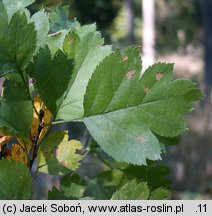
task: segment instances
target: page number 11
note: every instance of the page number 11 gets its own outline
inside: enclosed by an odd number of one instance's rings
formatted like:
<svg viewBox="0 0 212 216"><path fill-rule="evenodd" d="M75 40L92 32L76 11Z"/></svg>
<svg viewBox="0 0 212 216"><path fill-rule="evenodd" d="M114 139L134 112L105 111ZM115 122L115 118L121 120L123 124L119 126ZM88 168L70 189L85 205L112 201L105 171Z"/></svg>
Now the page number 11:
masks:
<svg viewBox="0 0 212 216"><path fill-rule="evenodd" d="M206 204L199 204L198 206L198 210L195 212L201 212L199 213L203 212L206 212L207 211Z"/></svg>

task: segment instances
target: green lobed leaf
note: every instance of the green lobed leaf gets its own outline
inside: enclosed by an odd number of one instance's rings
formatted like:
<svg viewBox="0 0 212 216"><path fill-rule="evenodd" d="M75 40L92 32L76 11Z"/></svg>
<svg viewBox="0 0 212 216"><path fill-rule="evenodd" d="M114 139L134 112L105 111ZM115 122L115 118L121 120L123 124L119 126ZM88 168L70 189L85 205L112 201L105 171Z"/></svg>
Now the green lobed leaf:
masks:
<svg viewBox="0 0 212 216"><path fill-rule="evenodd" d="M118 51L108 57L97 67L88 84L84 101L85 116L84 121L91 134L104 151L117 160L139 165L146 164L146 159L152 160L156 160L160 159L161 149L159 141L155 135L155 133L161 136L170 137L174 137L179 135L186 129L185 122L181 116L185 113L191 111L192 102L199 99L203 95L192 81L182 80L171 81L173 70L173 65L159 63L149 67L140 79L141 63L139 52L137 48L132 47L127 49L123 55Z"/></svg>
<svg viewBox="0 0 212 216"><path fill-rule="evenodd" d="M61 30L52 34L49 34L47 38L47 40L51 53L51 54L53 57L58 50L62 50L63 46L63 43L65 38L69 31L69 30L64 29L62 30Z"/></svg>
<svg viewBox="0 0 212 216"><path fill-rule="evenodd" d="M75 140L69 140L71 141L66 140L68 141L63 141L58 147L56 156L57 160L61 163L67 168L72 170L76 170L79 166L81 164L78 162L82 160L82 156L78 154L76 154L76 150L77 151L82 149L82 145L79 141Z"/></svg>
<svg viewBox="0 0 212 216"><path fill-rule="evenodd" d="M66 55L59 50L52 60L50 52L49 47L45 47L45 49L40 49L38 55L36 55L33 62L28 69L28 72L31 77L35 78L36 82L35 85L38 90L41 97L44 102L53 115L56 116L61 105L64 99L67 88L71 78L73 67L73 62L70 60L68 60Z"/></svg>
<svg viewBox="0 0 212 216"><path fill-rule="evenodd" d="M1 28L0 35L0 40L1 42L4 37L6 30L8 26L8 19L7 12L3 4L2 3L1 1L0 4L0 30Z"/></svg>
<svg viewBox="0 0 212 216"><path fill-rule="evenodd" d="M117 189L118 187L122 186L123 182L126 180L124 174L121 170L116 169L110 170L109 170L102 172L98 174L94 177L88 180L88 189L90 192L90 196L94 197L94 199L99 200L107 200L111 198L113 194Z"/></svg>
<svg viewBox="0 0 212 216"><path fill-rule="evenodd" d="M7 12L8 14L10 20L14 14L21 9L23 9L28 6L34 2L36 1L34 0L2 0L3 4L4 4L6 9L7 9Z"/></svg>
<svg viewBox="0 0 212 216"><path fill-rule="evenodd" d="M55 187L52 188L52 191L49 191L48 195L48 199L53 200L77 200L82 198L85 191L87 187L85 183L86 182L81 181L79 176L76 174L72 175L74 176L69 176L67 175L62 178L60 184L60 188L59 190Z"/></svg>
<svg viewBox="0 0 212 216"><path fill-rule="evenodd" d="M83 117L84 112L83 103L84 96L88 82L97 65L111 52L111 46L97 47L99 40L91 41L95 39L95 34L91 33L76 47L75 51L75 55L74 62L75 60L74 73L75 78L62 103L59 111L57 115L56 119L62 119L68 121Z"/></svg>
<svg viewBox="0 0 212 216"><path fill-rule="evenodd" d="M6 135L8 135L20 137L24 139L28 138L32 121L33 110L31 100L23 87L11 81L7 80L5 80L3 87L3 95L0 99L0 131Z"/></svg>
<svg viewBox="0 0 212 216"><path fill-rule="evenodd" d="M35 28L33 23L28 23L28 19L26 15L23 11L19 11L15 13L8 25L7 19L7 15L5 13L5 9L0 2L0 14L2 13L4 17L0 22L1 31L0 38L0 76L2 76L11 73L17 72L21 70L24 70L31 60L32 57L36 48L36 33Z"/></svg>
<svg viewBox="0 0 212 216"><path fill-rule="evenodd" d="M170 169L167 167L163 165L154 165L156 164L151 165L151 163L148 163L148 166L137 166L131 165L124 169L123 172L130 178L135 178L139 180L141 180L145 182L148 182L148 186L152 189L150 190L154 190L160 187L171 189L171 182L168 176L170 173Z"/></svg>
<svg viewBox="0 0 212 216"><path fill-rule="evenodd" d="M60 4L56 9L49 14L49 16L51 32L55 32L59 31L63 29L67 29L79 27L80 25L77 20L70 21L69 18L69 5L65 5Z"/></svg>
<svg viewBox="0 0 212 216"><path fill-rule="evenodd" d="M41 172L48 173L54 175L66 174L70 172L70 170L75 170L79 167L80 163L79 162L82 158L82 156L75 152L78 150L82 148L82 146L79 141L73 140L68 141L68 135L66 131L64 132L65 131L62 132L56 132L50 133L42 143L39 149L38 154L38 171Z"/></svg>
<svg viewBox="0 0 212 216"><path fill-rule="evenodd" d="M39 54L34 59L34 63L30 65L29 72L30 76L34 77L37 81L35 85L42 99L54 116L56 120L62 119L68 121L83 117L84 111L83 102L84 96L89 79L97 66L111 51L111 46L100 47L103 42L100 34L97 32L89 32L87 29L88 33L83 32L81 36L78 36L76 32L71 32L66 36L62 32L57 35L49 36L59 40L54 45L55 49L53 49L54 55L52 60L50 52L47 48L44 50L40 50ZM61 43L63 43L63 49L66 55L61 52L57 50L61 49ZM68 59L65 58L67 54ZM56 49L57 53L55 54ZM51 51L52 47L50 47Z"/></svg>
<svg viewBox="0 0 212 216"><path fill-rule="evenodd" d="M45 10L40 10L42 11L39 11L32 16L31 19L34 23L36 31L37 31L37 49L38 49L45 46L47 42L47 37L49 30L49 22L47 14L43 11Z"/></svg>
<svg viewBox="0 0 212 216"><path fill-rule="evenodd" d="M143 182L139 183L134 179L134 180L129 181L125 184L119 189L114 193L111 199L114 200L147 200L149 196L150 193L148 187L147 183Z"/></svg>
<svg viewBox="0 0 212 216"><path fill-rule="evenodd" d="M32 179L30 175L29 171L26 166L21 163L14 161L3 160L1 161L0 162L0 185L1 183L0 192L0 199L3 200L18 200L22 199L24 200L29 199L31 198L32 190Z"/></svg>
<svg viewBox="0 0 212 216"><path fill-rule="evenodd" d="M88 24L90 25L85 25L81 26L81 28L76 29L77 36L78 34L80 38L82 41L83 39L84 38L91 33L94 33L96 30L96 24ZM96 32L96 34L100 34L98 33Z"/></svg>
<svg viewBox="0 0 212 216"><path fill-rule="evenodd" d="M167 200L171 199L171 192L168 190L164 188L160 187L161 188L158 188L151 192L149 199L150 200Z"/></svg>

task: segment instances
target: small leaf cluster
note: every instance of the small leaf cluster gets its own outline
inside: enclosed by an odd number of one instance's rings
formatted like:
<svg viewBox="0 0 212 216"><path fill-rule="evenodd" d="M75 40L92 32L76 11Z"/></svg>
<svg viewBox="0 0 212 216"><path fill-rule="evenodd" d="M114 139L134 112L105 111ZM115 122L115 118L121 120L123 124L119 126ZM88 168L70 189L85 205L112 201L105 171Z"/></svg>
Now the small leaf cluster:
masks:
<svg viewBox="0 0 212 216"><path fill-rule="evenodd" d="M42 172L53 175L62 176L59 190L54 186L47 197L51 199L170 199L170 184L163 172L164 168L154 165L153 161L161 160L161 155L167 143L174 143L187 127L183 115L192 110L193 102L199 100L203 95L194 83L188 80L172 80L173 72L173 64L159 63L152 65L141 76L142 64L139 47L130 46L123 53L118 49L114 49L109 45L104 45L104 40L94 24L82 26L76 21L66 20L67 25L63 26L57 23L60 10L65 10L61 7L48 15L43 9L31 16L26 7L32 4L35 0L0 0L0 75L4 80L3 89L0 99L0 152L2 160L0 162L0 199L30 199L32 190L32 178L29 173ZM93 139L86 148L77 140L69 140L68 131L51 131L52 125L66 122L84 122ZM81 179L76 173L84 164L83 160L86 155L95 157L102 163L101 172L97 176ZM11 183L7 178L14 182L14 186L10 187ZM36 172L32 167L36 165Z"/></svg>

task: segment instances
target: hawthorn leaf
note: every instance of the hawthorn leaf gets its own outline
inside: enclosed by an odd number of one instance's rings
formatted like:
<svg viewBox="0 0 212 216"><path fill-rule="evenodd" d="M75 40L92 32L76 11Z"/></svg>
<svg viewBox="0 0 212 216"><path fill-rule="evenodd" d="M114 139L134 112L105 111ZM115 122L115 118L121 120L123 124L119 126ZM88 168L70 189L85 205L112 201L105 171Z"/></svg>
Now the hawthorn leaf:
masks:
<svg viewBox="0 0 212 216"><path fill-rule="evenodd" d="M151 192L149 199L150 200L170 200L171 198L171 192L167 189L161 187L159 188L158 188Z"/></svg>
<svg viewBox="0 0 212 216"><path fill-rule="evenodd" d="M63 49L66 54L67 54L68 58L73 59L74 59L75 56L77 51L78 51L77 46L78 48L81 42L80 37L75 33L77 32L72 31L68 33L65 38L63 42ZM77 55L80 57L81 57L81 55ZM75 63L76 65L76 62Z"/></svg>
<svg viewBox="0 0 212 216"><path fill-rule="evenodd" d="M76 33L70 32L65 38L63 45L63 49L66 54L59 50L61 45L57 46L57 52L52 60L51 54L48 48L42 49L40 50L38 55L34 57L34 62L28 69L30 76L36 79L35 85L43 101L54 116L56 120L62 119L66 121L74 120L83 117L84 112L83 101L86 88L90 78L96 67L111 51L111 46L106 46L100 47L103 42L101 35L97 32L90 32L81 39ZM53 36L57 38L57 35ZM45 80L48 79L48 82Z"/></svg>
<svg viewBox="0 0 212 216"><path fill-rule="evenodd" d="M7 63L1 63L0 66L0 76L3 77L3 76L11 78L10 77L10 75L14 73L18 73L18 69L17 70L16 64L15 64L11 62ZM20 74L17 74L15 78L14 76L11 77L15 79L13 80L19 80L20 83L22 80L18 78L22 78L18 75Z"/></svg>
<svg viewBox="0 0 212 216"><path fill-rule="evenodd" d="M15 12L19 11L20 9L24 9L26 7L30 5L34 2L36 1L34 0L14 0L16 1L12 0L2 0L3 4L4 4L6 9L7 9L7 14L8 12L9 19L11 19Z"/></svg>
<svg viewBox="0 0 212 216"><path fill-rule="evenodd" d="M45 10L40 10L42 11L39 11L32 16L31 19L34 23L36 31L37 31L37 51L40 47L44 47L47 42L47 37L49 30L49 22L47 14L43 11Z"/></svg>
<svg viewBox="0 0 212 216"><path fill-rule="evenodd" d="M25 91L25 89L20 85L8 80L5 80L3 87L4 91L3 90L3 95L0 99L0 130L3 134L7 135L16 136L20 138L26 139L29 137L30 129L32 121L33 109L30 97L29 96Z"/></svg>
<svg viewBox="0 0 212 216"><path fill-rule="evenodd" d="M69 5L64 5L60 4L54 11L49 14L50 27L51 31L51 32L55 32L59 31L63 29L67 29L74 28L74 29L80 26L79 22L76 19L72 20L69 19Z"/></svg>
<svg viewBox="0 0 212 216"><path fill-rule="evenodd" d="M80 163L79 162L82 158L82 156L75 152L83 147L82 146L78 141L76 141L72 140L68 141L68 134L65 130L65 132L56 132L50 133L42 143L39 149L38 154L38 171L41 172L48 173L54 175L66 174L70 172L70 170L75 170L79 167ZM59 154L58 156L58 152L59 150Z"/></svg>
<svg viewBox="0 0 212 216"><path fill-rule="evenodd" d="M45 104L54 116L57 114L58 110L61 105L64 98L64 94L68 87L69 82L71 78L73 68L73 64L71 60L68 60L66 56L62 51L58 51L57 55L52 59L49 48L45 47L44 49L39 49L39 54L35 56L34 61L28 69L29 75L36 80L35 86L38 90L41 97Z"/></svg>
<svg viewBox="0 0 212 216"><path fill-rule="evenodd" d="M75 34L72 38L65 38L70 41L71 39L75 40L77 38L78 43L74 44L74 51L70 44L68 48L66 40L64 42L65 47L64 48L65 51L73 56L74 54L74 72L73 77L71 81L71 85L69 90L68 90L59 110L56 117L57 120L62 119L68 121L83 117L84 112L83 101L86 88L90 78L96 67L105 57L111 53L111 46L106 46L100 47L103 42L100 34L97 32L91 32L84 36L81 41Z"/></svg>
<svg viewBox="0 0 212 216"><path fill-rule="evenodd" d="M23 146L19 144L12 144L11 151L11 155L9 155L5 158L9 160L12 160L20 162L28 167L29 166L29 162L27 157L28 157L26 152Z"/></svg>
<svg viewBox="0 0 212 216"><path fill-rule="evenodd" d="M114 193L111 199L114 200L147 200L149 196L150 192L148 186L146 182L137 183L136 179L129 181L125 184L119 189Z"/></svg>
<svg viewBox="0 0 212 216"><path fill-rule="evenodd" d="M61 162L65 167L69 169L76 170L80 165L79 161L83 160L82 159L82 156L78 154L76 154L76 150L77 151L82 149L82 145L79 141L75 140L72 140L68 141L68 139L65 141L61 142L57 149L56 157L60 164Z"/></svg>
<svg viewBox="0 0 212 216"><path fill-rule="evenodd" d="M43 103L37 94L33 99L34 108L33 113L32 126L31 124L30 134L32 138L33 136L35 140L39 135L40 134L39 129L40 123L41 121L39 115L36 113L41 113L41 112L43 113L42 107L42 103Z"/></svg>
<svg viewBox="0 0 212 216"><path fill-rule="evenodd" d="M60 184L60 190L59 190L55 187L52 188L52 191L49 191L48 195L48 199L53 200L77 200L82 198L85 191L87 187L85 183L86 182L81 181L79 176L76 174L72 175L74 176L69 176L67 175L62 178Z"/></svg>
<svg viewBox="0 0 212 216"><path fill-rule="evenodd" d="M76 35L82 40L84 36L85 36L89 33L91 33L95 31L96 30L96 26L94 25L86 25L86 27L83 26L76 30L76 32L71 28L71 24L69 23L64 24L67 25L65 29L58 29L54 27L52 28L58 31L54 32L48 35L48 42L51 52L51 53L53 57L58 50L63 50L64 48L65 39L70 32L73 33L74 31ZM52 22L52 18L54 22L49 24L53 25L57 25L58 27L58 21L60 24L62 18L56 16L58 16L55 12L51 12L53 13L50 13L50 22ZM59 15L61 12L61 16L66 16L64 17L63 18L63 23L65 19L66 20L67 12L66 9L64 7L62 8L60 8L60 7L56 10L59 11ZM76 47L79 41L74 40L74 41L73 45L71 42L71 48L69 43L67 49L69 46L72 50L72 46ZM90 43L86 44L84 44L84 47L89 46ZM81 51L81 49L76 49L77 51ZM84 52L82 50L82 53L85 53L86 55L85 49ZM81 32L83 32L82 38L81 36ZM78 56L81 57L81 55Z"/></svg>
<svg viewBox="0 0 212 216"><path fill-rule="evenodd" d="M81 40L90 33L92 33L96 31L96 25L94 24L90 24L88 25L84 25L80 28L77 29L76 32L79 36Z"/></svg>
<svg viewBox="0 0 212 216"><path fill-rule="evenodd" d="M51 53L51 54L53 57L58 50L62 50L63 46L63 43L65 38L69 31L65 29L64 29L62 30L61 30L52 34L49 34L47 38L48 43Z"/></svg>
<svg viewBox="0 0 212 216"><path fill-rule="evenodd" d="M102 48L98 48L91 51L90 51L80 68L75 79L73 84L67 93L56 116L56 120L62 119L68 121L74 120L83 117L84 112L83 103L84 96L86 89L87 84L91 75L95 69L95 68L106 56L110 51L110 47L106 46Z"/></svg>
<svg viewBox="0 0 212 216"><path fill-rule="evenodd" d="M33 119L30 132L31 137L35 137L36 139L38 136L38 140L37 143L40 143L46 134L49 128L49 126L52 120L52 115L38 95L37 95L33 98L34 108L36 109L37 113L35 111L34 109L33 114ZM40 132L40 130L39 127L41 122L43 122L45 126L45 127L42 128ZM42 118L39 118L39 116L37 114L38 113L42 113Z"/></svg>
<svg viewBox="0 0 212 216"><path fill-rule="evenodd" d="M109 55L96 69L91 78L88 84L84 100L84 104L85 116L83 120L92 136L104 151L117 160L139 165L146 164L146 159L152 160L156 160L160 159L161 149L159 141L155 134L167 137L175 137L181 134L186 128L185 122L182 116L187 112L191 111L192 103L202 97L201 91L197 88L195 84L187 80L176 80L171 82L173 70L173 65L160 63L154 65L148 68L140 79L141 62L138 48L129 47L122 56L118 50L113 54Z"/></svg>
<svg viewBox="0 0 212 216"><path fill-rule="evenodd" d="M15 13L11 20L9 24L6 25L7 19L7 15L6 17L5 11L1 4L0 11L5 17L0 23L0 27L3 29L0 35L0 76L2 76L11 73L17 72L21 70L24 70L31 60L36 48L36 33L35 28L33 23L29 23L26 15L23 11L19 11Z"/></svg>
<svg viewBox="0 0 212 216"><path fill-rule="evenodd" d="M32 194L32 180L31 176L27 167L21 163L15 161L1 160L0 163L0 185L1 183L0 192L0 199L3 200L18 200L22 199L23 200L30 199Z"/></svg>
<svg viewBox="0 0 212 216"><path fill-rule="evenodd" d="M0 4L0 30L1 28L0 35L0 41L2 41L2 38L3 40L5 34L8 27L8 19L7 12L3 4L2 3L1 1Z"/></svg>
<svg viewBox="0 0 212 216"><path fill-rule="evenodd" d="M131 177L132 178L136 178L145 182L148 182L148 186L153 190L154 190L161 187L170 189L171 187L171 182L169 178L168 177L170 173L170 169L167 167L163 165L152 165L148 163L148 166L137 166L131 165L123 170L126 175Z"/></svg>
<svg viewBox="0 0 212 216"><path fill-rule="evenodd" d="M121 170L117 169L111 169L113 170L108 170L100 173L95 176L91 179L89 179L88 184L88 189L90 192L92 197L94 197L94 199L101 200L109 200L115 192L116 191L118 187L122 186L125 179L124 173Z"/></svg>

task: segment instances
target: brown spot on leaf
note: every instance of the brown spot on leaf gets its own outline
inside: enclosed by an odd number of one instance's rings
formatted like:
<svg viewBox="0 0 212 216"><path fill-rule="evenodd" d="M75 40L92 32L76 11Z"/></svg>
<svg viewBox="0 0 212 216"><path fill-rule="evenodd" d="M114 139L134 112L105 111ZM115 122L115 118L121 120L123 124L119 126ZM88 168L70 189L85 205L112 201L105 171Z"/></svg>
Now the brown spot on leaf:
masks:
<svg viewBox="0 0 212 216"><path fill-rule="evenodd" d="M147 95L149 93L150 89L146 87L144 87L144 91Z"/></svg>
<svg viewBox="0 0 212 216"><path fill-rule="evenodd" d="M129 81L133 76L134 76L136 71L134 70L130 70L132 71L127 72L126 76Z"/></svg>
<svg viewBox="0 0 212 216"><path fill-rule="evenodd" d="M49 35L52 37L54 37L62 33L60 32L62 31L59 31L57 32Z"/></svg>
<svg viewBox="0 0 212 216"><path fill-rule="evenodd" d="M141 143L145 142L145 138L142 136L138 136L136 139L141 142L143 142Z"/></svg>
<svg viewBox="0 0 212 216"><path fill-rule="evenodd" d="M157 79L155 80L159 80L158 81L162 79L163 75L163 72L157 72L155 78Z"/></svg>
<svg viewBox="0 0 212 216"><path fill-rule="evenodd" d="M124 56L122 60L124 62L128 60L128 56Z"/></svg>

